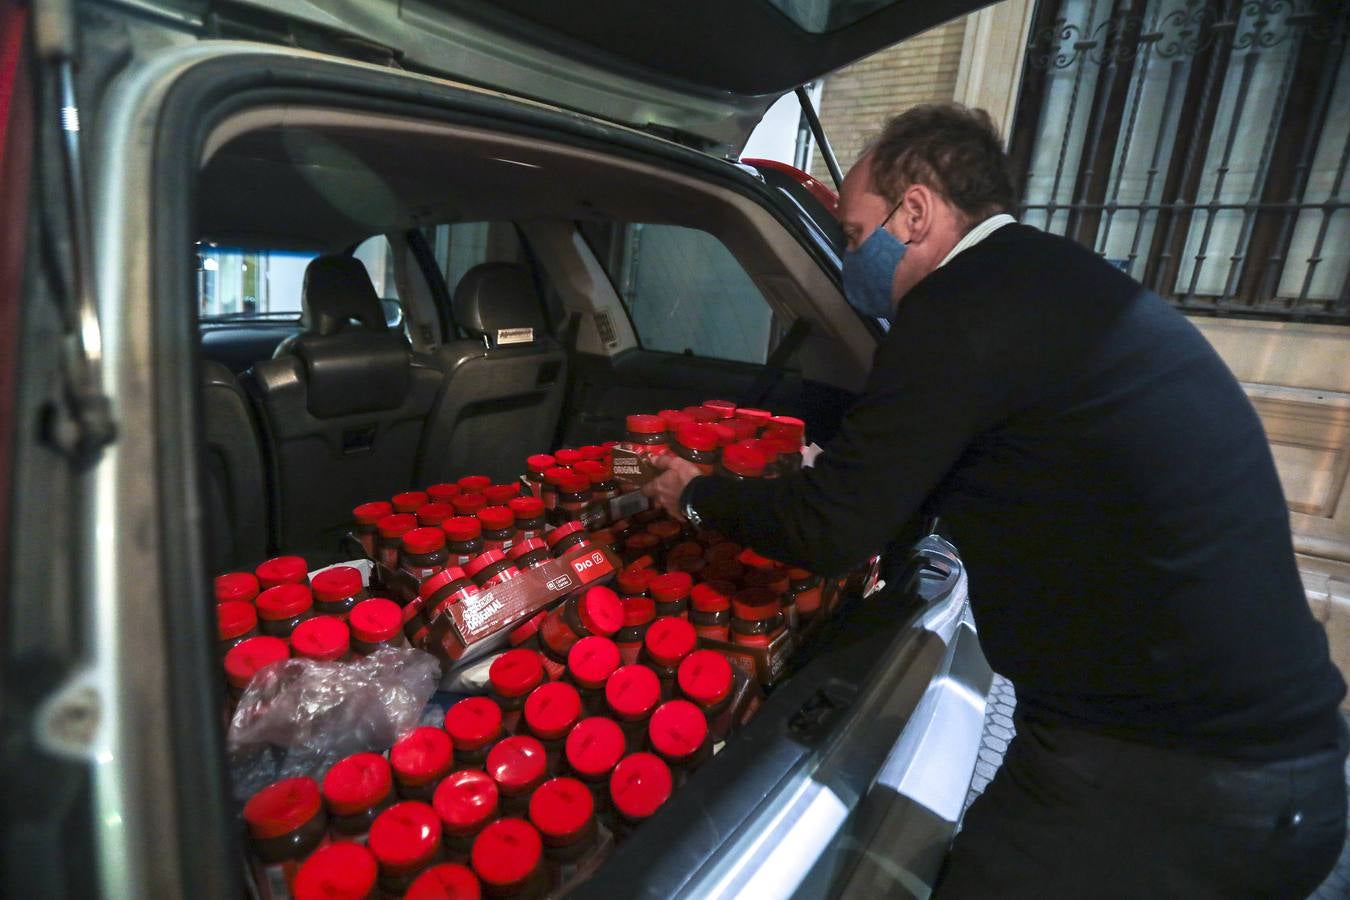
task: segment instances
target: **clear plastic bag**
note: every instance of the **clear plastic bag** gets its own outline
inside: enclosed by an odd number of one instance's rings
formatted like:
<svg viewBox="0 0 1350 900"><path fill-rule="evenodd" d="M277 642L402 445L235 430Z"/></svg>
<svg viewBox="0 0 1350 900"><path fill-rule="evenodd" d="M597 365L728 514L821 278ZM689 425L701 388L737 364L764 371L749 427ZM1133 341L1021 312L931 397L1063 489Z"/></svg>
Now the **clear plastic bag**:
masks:
<svg viewBox="0 0 1350 900"><path fill-rule="evenodd" d="M431 655L415 649L386 648L350 662L325 662L295 658L263 668L250 682L237 707L228 730L227 749L236 799L243 800L274 780L303 775L318 778L336 761L353 753L366 751L383 752L404 734L416 727L441 675L440 663Z"/></svg>

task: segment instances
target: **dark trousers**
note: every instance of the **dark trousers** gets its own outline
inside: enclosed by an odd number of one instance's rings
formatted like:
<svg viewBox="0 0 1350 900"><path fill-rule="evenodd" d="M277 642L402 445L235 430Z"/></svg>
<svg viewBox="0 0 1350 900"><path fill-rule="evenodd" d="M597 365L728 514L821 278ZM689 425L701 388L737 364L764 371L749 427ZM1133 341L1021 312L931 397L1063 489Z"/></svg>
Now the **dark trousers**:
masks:
<svg viewBox="0 0 1350 900"><path fill-rule="evenodd" d="M969 809L934 896L940 899L1022 897L1049 898L1164 897L1199 898L1306 898L1329 874L1341 852L1346 830L1345 750L1334 750L1276 763L1246 763L1158 748L1019 717L1003 764L981 797Z"/></svg>

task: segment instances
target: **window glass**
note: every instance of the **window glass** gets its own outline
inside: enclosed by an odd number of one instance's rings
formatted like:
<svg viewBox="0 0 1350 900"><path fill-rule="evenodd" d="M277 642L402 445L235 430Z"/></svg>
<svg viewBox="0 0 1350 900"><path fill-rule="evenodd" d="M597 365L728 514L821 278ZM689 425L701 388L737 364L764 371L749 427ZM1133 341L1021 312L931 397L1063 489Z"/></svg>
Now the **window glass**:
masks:
<svg viewBox="0 0 1350 900"><path fill-rule="evenodd" d="M398 291L393 252L386 235L374 235L359 245L353 252L353 256L362 262L381 301L385 311L387 325L391 328L399 328L403 322L401 298Z"/></svg>
<svg viewBox="0 0 1350 900"><path fill-rule="evenodd" d="M318 254L261 248L224 247L203 242L197 249L197 277L200 317L204 319L233 318L261 318L298 319L301 311L301 296L305 267Z"/></svg>
<svg viewBox="0 0 1350 900"><path fill-rule="evenodd" d="M472 267L485 262L522 262L522 252L518 234L512 222L466 222L434 226L425 232L445 279L446 287L452 297L465 273Z"/></svg>

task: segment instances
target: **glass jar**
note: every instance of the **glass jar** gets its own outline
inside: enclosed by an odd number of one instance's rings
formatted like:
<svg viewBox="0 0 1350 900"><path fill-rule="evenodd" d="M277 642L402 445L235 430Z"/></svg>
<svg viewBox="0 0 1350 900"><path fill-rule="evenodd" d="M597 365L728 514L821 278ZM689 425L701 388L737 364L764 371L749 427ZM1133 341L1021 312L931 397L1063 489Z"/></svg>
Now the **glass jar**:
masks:
<svg viewBox="0 0 1350 900"><path fill-rule="evenodd" d="M553 555L558 558L562 557L573 550L586 548L592 546L584 524L578 521L572 521L561 525L548 533L546 540Z"/></svg>
<svg viewBox="0 0 1350 900"><path fill-rule="evenodd" d="M767 461L764 455L757 447L736 442L723 450L717 474L735 481L745 481L764 477Z"/></svg>
<svg viewBox="0 0 1350 900"><path fill-rule="evenodd" d="M567 658L567 674L572 683L577 686L585 715L602 715L605 711L604 687L607 680L621 665L621 656L615 643L607 637L593 635L579 639L570 649Z"/></svg>
<svg viewBox="0 0 1350 900"><path fill-rule="evenodd" d="M546 529L543 502L536 497L519 497L511 500L507 505L514 517L515 541L521 541L544 538Z"/></svg>
<svg viewBox="0 0 1350 900"><path fill-rule="evenodd" d="M545 472L549 469L557 466L555 458L548 454L535 454L526 458L526 480L532 493L537 498L541 498Z"/></svg>
<svg viewBox="0 0 1350 900"><path fill-rule="evenodd" d="M279 556L261 563L254 571L262 590L284 584L308 585L307 564L303 558L298 556Z"/></svg>
<svg viewBox="0 0 1350 900"><path fill-rule="evenodd" d="M230 600L216 604L216 610L220 651L223 655L242 642L258 635L257 624L258 620L256 610L253 604L244 601Z"/></svg>
<svg viewBox="0 0 1350 900"><path fill-rule="evenodd" d="M660 416L644 415L627 415L625 441L628 446L646 456L655 456L664 452L668 447L666 422Z"/></svg>
<svg viewBox="0 0 1350 900"><path fill-rule="evenodd" d="M478 878L467 865L455 863L440 863L427 868L413 881L405 895L406 900L469 900L480 897L481 888Z"/></svg>
<svg viewBox="0 0 1350 900"><path fill-rule="evenodd" d="M621 840L654 814L670 797L675 785L669 768L661 758L653 753L639 752L627 756L615 768L610 777L609 794L615 810L615 837Z"/></svg>
<svg viewBox="0 0 1350 900"><path fill-rule="evenodd" d="M625 665L630 665L636 662L640 653L647 629L655 618L655 602L649 597L638 596L621 598L624 614L624 624L613 637Z"/></svg>
<svg viewBox="0 0 1350 900"><path fill-rule="evenodd" d="M513 578L519 577L520 572L505 556L501 551L488 550L464 565L464 572L469 575L481 589L488 590Z"/></svg>
<svg viewBox="0 0 1350 900"><path fill-rule="evenodd" d="M363 601L355 606L348 618L348 625L351 631L351 649L356 654L365 656L384 648L401 648L407 646L402 629L403 624L403 612L395 602L386 598L372 598Z"/></svg>
<svg viewBox="0 0 1350 900"><path fill-rule="evenodd" d="M339 661L347 659L350 655L350 636L348 626L340 619L330 616L315 616L298 624L290 636L290 645L294 656L318 661Z"/></svg>
<svg viewBox="0 0 1350 900"><path fill-rule="evenodd" d="M702 558L704 553L704 547L695 540L684 540L671 546L666 552L667 565L679 560L689 558Z"/></svg>
<svg viewBox="0 0 1350 900"><path fill-rule="evenodd" d="M687 700L674 699L661 704L653 713L649 722L648 739L650 747L669 766L677 788L690 774L712 756L712 744L707 719L703 710Z"/></svg>
<svg viewBox="0 0 1350 900"><path fill-rule="evenodd" d="M284 583L264 590L257 598L256 605L259 621L259 631L264 635L281 638L288 638L297 626L314 615L311 590L306 584Z"/></svg>
<svg viewBox="0 0 1350 900"><path fill-rule="evenodd" d="M677 669L684 658L696 648L697 638L693 625L679 617L658 618L648 629L639 660L654 671L660 681L662 698L667 701L675 695Z"/></svg>
<svg viewBox="0 0 1350 900"><path fill-rule="evenodd" d="M345 619L353 607L370 596L363 587L361 570L347 566L333 566L315 574L311 580L315 612L321 615L329 615Z"/></svg>
<svg viewBox="0 0 1350 900"><path fill-rule="evenodd" d="M488 505L487 497L480 493L471 493L465 492L456 496L451 502L458 516L476 516L477 512Z"/></svg>
<svg viewBox="0 0 1350 900"><path fill-rule="evenodd" d="M647 533L654 535L660 540L662 548L661 557L665 559L670 548L680 543L683 537L683 529L679 522L667 519L648 524L645 529Z"/></svg>
<svg viewBox="0 0 1350 900"><path fill-rule="evenodd" d="M461 493L480 493L486 488L492 484L492 479L485 475L465 475L456 481L461 489Z"/></svg>
<svg viewBox="0 0 1350 900"><path fill-rule="evenodd" d="M378 875L378 865L373 855L364 845L348 842L341 842L324 846L313 852L300 866L293 884L295 900L315 900L319 898L365 898L374 896Z"/></svg>
<svg viewBox="0 0 1350 900"><path fill-rule="evenodd" d="M516 533L515 514L506 506L489 506L479 511L477 515L480 522L485 552L495 550L504 553L511 548Z"/></svg>
<svg viewBox="0 0 1350 900"><path fill-rule="evenodd" d="M503 816L524 817L527 813L530 795L547 777L546 751L541 742L535 738L527 735L514 735L503 739L496 744L489 753L486 760L486 770L498 786L500 810Z"/></svg>
<svg viewBox="0 0 1350 900"><path fill-rule="evenodd" d="M430 805L415 801L404 801L395 804L380 814L371 825L368 846L379 864L379 887L389 895L402 896L417 877L426 869L442 859L442 839L440 818Z"/></svg>
<svg viewBox="0 0 1350 900"><path fill-rule="evenodd" d="M422 491L409 491L397 494L391 498L394 511L401 514L416 514L418 510L429 502L429 495Z"/></svg>
<svg viewBox="0 0 1350 900"><path fill-rule="evenodd" d="M724 420L734 418L737 406L733 401L718 399L711 400L706 400L701 404L705 408L711 410L717 415L718 420Z"/></svg>
<svg viewBox="0 0 1350 900"><path fill-rule="evenodd" d="M333 764L325 775L322 784L322 793L329 817L329 829L333 839L364 843L373 823L378 816L395 802L390 764L381 754L366 752L346 757Z"/></svg>
<svg viewBox="0 0 1350 900"><path fill-rule="evenodd" d="M457 483L440 483L429 486L426 491L430 502L451 505L453 498L462 492L462 490Z"/></svg>
<svg viewBox="0 0 1350 900"><path fill-rule="evenodd" d="M402 540L401 568L420 582L445 569L449 562L450 553L446 545L446 533L440 528L414 528L405 533Z"/></svg>
<svg viewBox="0 0 1350 900"><path fill-rule="evenodd" d="M458 516L444 521L441 526L447 537L447 547L449 558L446 565L460 568L483 552L484 544L481 533L481 523L476 516Z"/></svg>
<svg viewBox="0 0 1350 900"><path fill-rule="evenodd" d="M724 540L713 540L708 536L715 533L703 532L700 536L700 542L706 544L705 557L709 563L736 560L742 551L742 547L738 544Z"/></svg>
<svg viewBox="0 0 1350 900"><path fill-rule="evenodd" d="M739 585L745 574L746 567L736 559L721 559L715 560L710 558L702 573L704 580L709 581L729 582Z"/></svg>
<svg viewBox="0 0 1350 900"><path fill-rule="evenodd" d="M657 576L650 581L648 589L655 603L656 617L677 616L688 619L689 595L693 585L693 578L685 572L676 571Z"/></svg>
<svg viewBox="0 0 1350 900"><path fill-rule="evenodd" d="M421 614L430 631L430 638L437 640L452 626L448 613L448 608L480 593L478 586L458 567L451 566L423 582L419 588L419 596L423 603Z"/></svg>
<svg viewBox="0 0 1350 900"><path fill-rule="evenodd" d="M730 708L734 683L733 671L727 658L715 650L695 650L682 662L677 674L677 684L682 697L698 706L703 712L708 722L713 743L725 740L730 726L729 718L725 715Z"/></svg>
<svg viewBox="0 0 1350 900"><path fill-rule="evenodd" d="M556 681L540 685L527 696L523 712L524 731L539 740L545 746L547 769L554 776L560 772L566 737L581 717L581 699L574 686L565 682Z"/></svg>
<svg viewBox="0 0 1350 900"><path fill-rule="evenodd" d="M571 777L558 777L545 782L530 799L528 812L530 821L541 834L546 864L552 871L552 881L558 891L565 892L600 865L603 853L600 831L594 815L595 803L585 784Z"/></svg>
<svg viewBox="0 0 1350 900"><path fill-rule="evenodd" d="M792 568L788 570L789 588L799 618L802 623L810 622L818 613L821 605L823 580L819 576L803 568Z"/></svg>
<svg viewBox="0 0 1350 900"><path fill-rule="evenodd" d="M543 473L540 498L545 508L546 521L551 525L557 525L559 521L557 509L560 483L571 475L571 469L559 466L554 466Z"/></svg>
<svg viewBox="0 0 1350 900"><path fill-rule="evenodd" d="M766 433L776 436L780 435L795 442L796 446L800 447L805 441L805 423L802 419L790 416L778 415L769 419L766 425Z"/></svg>
<svg viewBox="0 0 1350 900"><path fill-rule="evenodd" d="M513 628L508 634L508 642L513 648L520 647L540 651L539 631L544 620L548 616L548 611L540 611ZM546 673L552 679L552 674L546 668Z"/></svg>
<svg viewBox="0 0 1350 900"><path fill-rule="evenodd" d="M795 440L785 437L765 437L760 440L760 446L766 445L772 449L776 457L775 463L778 476L786 476L799 472L802 467L801 445Z"/></svg>
<svg viewBox="0 0 1350 900"><path fill-rule="evenodd" d="M666 564L668 572L682 572L687 574L692 578L700 578L707 565L702 557L686 555L675 559L667 559Z"/></svg>
<svg viewBox="0 0 1350 900"><path fill-rule="evenodd" d="M557 511L559 524L566 522L578 522L588 526L592 517L591 512L592 499L591 480L583 473L574 471L558 481Z"/></svg>
<svg viewBox="0 0 1350 900"><path fill-rule="evenodd" d="M553 558L544 540L540 538L530 538L514 543L507 554L508 558L520 571L536 568L548 562Z"/></svg>
<svg viewBox="0 0 1350 900"><path fill-rule="evenodd" d="M615 721L600 715L581 719L567 736L565 747L566 760L569 771L589 788L598 809L605 809L609 806L606 791L609 776L615 766L625 754L627 743L623 731Z"/></svg>
<svg viewBox="0 0 1350 900"><path fill-rule="evenodd" d="M506 507L510 500L521 496L519 483L508 483L506 484L493 484L482 491L488 502L488 507Z"/></svg>
<svg viewBox="0 0 1350 900"><path fill-rule="evenodd" d="M701 424L683 425L677 432L675 440L670 447L680 457L695 464L703 475L712 474L719 458L717 434L711 429Z"/></svg>
<svg viewBox="0 0 1350 900"><path fill-rule="evenodd" d="M767 410L755 408L738 407L735 413L735 418L741 420L748 421L754 425L757 433L767 425L773 414Z"/></svg>
<svg viewBox="0 0 1350 900"><path fill-rule="evenodd" d="M451 706L445 715L444 728L452 738L456 769L483 769L492 746L502 737L502 712L495 702L486 696L464 698Z"/></svg>
<svg viewBox="0 0 1350 900"><path fill-rule="evenodd" d="M484 894L496 898L542 898L547 894L550 886L543 864L541 837L533 825L523 819L503 818L488 825L473 843L471 861L474 872L482 883Z"/></svg>
<svg viewBox="0 0 1350 900"><path fill-rule="evenodd" d="M730 640L730 603L732 594L736 591L735 585L728 582L703 582L693 587L690 596L691 609L689 619L699 637L724 642Z"/></svg>
<svg viewBox="0 0 1350 900"><path fill-rule="evenodd" d="M389 570L398 570L403 536L418 526L416 516L409 514L393 514L379 520L375 560Z"/></svg>
<svg viewBox="0 0 1350 900"><path fill-rule="evenodd" d="M517 734L520 729L520 721L527 696L544 681L544 670L538 651L518 648L506 652L493 661L488 671L491 696L502 710L503 730L508 734Z"/></svg>
<svg viewBox="0 0 1350 900"><path fill-rule="evenodd" d="M733 643L754 646L768 645L784 628L786 623L777 595L765 588L747 588L736 593L732 598L731 638Z"/></svg>
<svg viewBox="0 0 1350 900"><path fill-rule="evenodd" d="M258 580L253 573L245 572L234 572L216 576L213 582L213 590L216 603L222 603L231 601L253 603L261 590Z"/></svg>
<svg viewBox="0 0 1350 900"><path fill-rule="evenodd" d="M430 502L418 509L416 515L420 526L439 528L445 520L455 516L455 510L451 503Z"/></svg>
<svg viewBox="0 0 1350 900"><path fill-rule="evenodd" d="M649 567L638 568L631 567L626 567L619 572L615 580L616 587L621 599L650 596L650 583L662 574L657 570Z"/></svg>
<svg viewBox="0 0 1350 900"><path fill-rule="evenodd" d="M323 843L327 835L327 821L318 784L308 777L297 777L275 782L253 794L244 806L243 817L249 832L251 848L265 868L265 880L273 891L289 897L291 884L302 861Z"/></svg>
<svg viewBox="0 0 1350 900"><path fill-rule="evenodd" d="M626 752L631 753L645 749L647 726L652 713L660 702L661 683L652 670L646 666L631 663L620 668L611 675L605 685L606 708L609 714L619 725L625 736Z"/></svg>
<svg viewBox="0 0 1350 900"><path fill-rule="evenodd" d="M232 701L237 703L254 675L265 666L288 659L290 655L290 648L284 639L268 636L258 636L242 641L226 653L223 664L225 670L229 694Z"/></svg>
<svg viewBox="0 0 1350 900"><path fill-rule="evenodd" d="M447 859L466 863L469 859L473 841L486 825L497 818L499 798L496 784L485 772L474 770L461 770L446 776L435 789L432 804L442 823L443 842Z"/></svg>
<svg viewBox="0 0 1350 900"><path fill-rule="evenodd" d="M404 736L391 747L389 757L396 791L400 799L431 803L441 780L449 774L453 767L453 744L449 735L442 729L429 726L421 726Z"/></svg>
<svg viewBox="0 0 1350 900"><path fill-rule="evenodd" d="M579 450L572 448L560 448L553 453L558 466L568 468L574 468L577 463L581 462L584 458Z"/></svg>
<svg viewBox="0 0 1350 900"><path fill-rule="evenodd" d="M659 565L663 558L661 541L659 537L646 531L632 533L623 541L623 559L625 566L633 566L643 560L648 560L650 565Z"/></svg>
<svg viewBox="0 0 1350 900"><path fill-rule="evenodd" d="M709 409L703 406L687 406L682 411L693 419L696 424L710 424L720 420L720 414L715 410Z"/></svg>

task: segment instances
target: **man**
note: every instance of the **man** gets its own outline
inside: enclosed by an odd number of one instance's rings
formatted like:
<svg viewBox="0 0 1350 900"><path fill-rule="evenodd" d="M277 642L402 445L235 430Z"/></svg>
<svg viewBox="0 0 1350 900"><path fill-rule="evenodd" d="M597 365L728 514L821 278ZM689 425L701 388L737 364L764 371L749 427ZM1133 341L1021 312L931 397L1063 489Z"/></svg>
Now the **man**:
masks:
<svg viewBox="0 0 1350 900"><path fill-rule="evenodd" d="M864 391L813 468L781 480L738 483L705 476L673 456L646 490L669 511L724 532L772 557L827 573L843 571L884 545L917 512L939 514L968 568L972 608L988 660L1018 689L1017 734L996 777L970 810L954 845L939 897L1306 896L1331 869L1342 845L1345 825L1345 728L1337 707L1346 690L1306 602L1293 555L1285 503L1259 419L1234 378L1197 330L1165 302L1076 243L1013 222L1014 189L995 129L985 113L943 105L916 108L896 118L841 186L840 217L849 240L844 269L845 295L861 311L892 320Z"/></svg>

